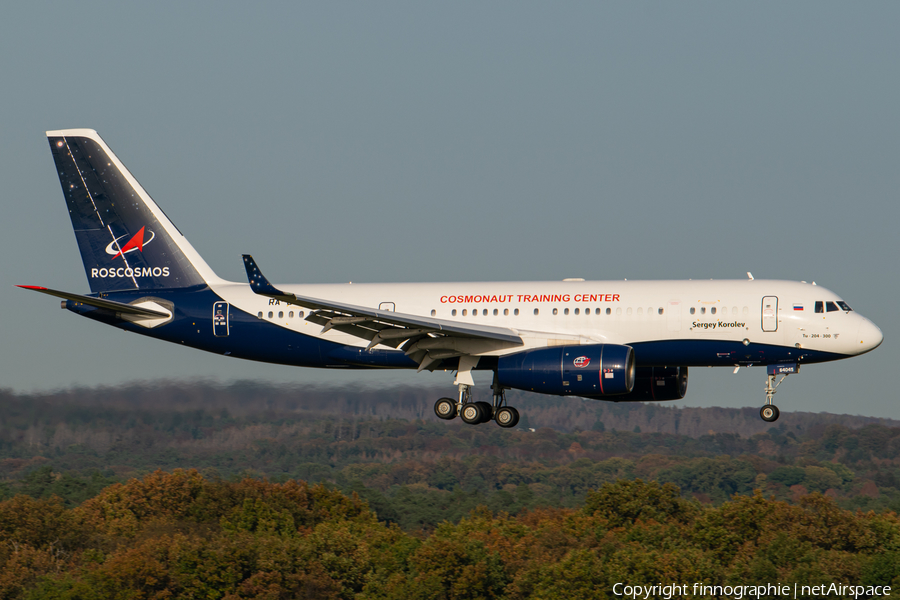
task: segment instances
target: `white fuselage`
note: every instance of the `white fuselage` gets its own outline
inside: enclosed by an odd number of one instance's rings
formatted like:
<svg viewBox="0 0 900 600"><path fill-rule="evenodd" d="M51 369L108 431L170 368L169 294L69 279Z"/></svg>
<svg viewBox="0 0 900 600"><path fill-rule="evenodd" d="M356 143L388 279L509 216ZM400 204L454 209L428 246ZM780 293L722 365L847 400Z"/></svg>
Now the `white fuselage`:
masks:
<svg viewBox="0 0 900 600"><path fill-rule="evenodd" d="M742 341L850 356L865 353L880 344L883 335L872 322L852 310L826 310L828 304L842 301L835 293L814 284L778 280L580 281L383 284L279 285L281 289L306 297L336 299L347 303L461 323L498 326L512 329L522 337L524 346L487 351L482 355L500 355L525 349L566 344L629 344L667 340ZM365 347L368 342L333 329L321 334L322 326L306 321L303 309L255 294L246 284L213 285L214 291L234 306L277 326L344 345ZM823 308L821 313L815 312L817 301Z"/></svg>

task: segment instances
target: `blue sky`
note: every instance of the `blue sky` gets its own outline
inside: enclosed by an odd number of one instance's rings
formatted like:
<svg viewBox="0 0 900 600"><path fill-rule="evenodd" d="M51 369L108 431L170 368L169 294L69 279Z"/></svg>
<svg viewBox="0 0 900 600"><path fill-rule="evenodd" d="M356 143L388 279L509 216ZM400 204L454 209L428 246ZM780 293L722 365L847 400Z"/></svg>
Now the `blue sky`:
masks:
<svg viewBox="0 0 900 600"><path fill-rule="evenodd" d="M0 169L5 217L1 222L0 386L23 391L165 378L262 379L303 384L442 385L452 392L450 374L378 373L344 374L240 362L122 333L59 310L56 300L14 289L13 284L35 284L82 293L88 289L44 135L49 128L95 128L217 272L228 279L243 279L240 253L251 252L272 280L296 282L708 278L777 278L814 281L836 292L883 329L886 342L871 355L805 369L782 385L776 400L782 410L818 410L900 418L893 372L897 362L897 285L900 107L900 6L895 3L571 3L563 6L540 3L34 3L8 5L0 22ZM693 369L686 405L756 406L762 403L763 370Z"/></svg>

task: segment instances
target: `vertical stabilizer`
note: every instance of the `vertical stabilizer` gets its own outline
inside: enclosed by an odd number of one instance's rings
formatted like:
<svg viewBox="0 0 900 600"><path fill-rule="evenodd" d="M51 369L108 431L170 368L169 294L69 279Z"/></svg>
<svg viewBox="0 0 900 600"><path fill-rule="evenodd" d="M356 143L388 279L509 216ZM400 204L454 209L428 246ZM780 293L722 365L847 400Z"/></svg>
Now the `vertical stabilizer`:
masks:
<svg viewBox="0 0 900 600"><path fill-rule="evenodd" d="M46 132L92 293L99 292L190 287L219 279L94 130L73 129Z"/></svg>

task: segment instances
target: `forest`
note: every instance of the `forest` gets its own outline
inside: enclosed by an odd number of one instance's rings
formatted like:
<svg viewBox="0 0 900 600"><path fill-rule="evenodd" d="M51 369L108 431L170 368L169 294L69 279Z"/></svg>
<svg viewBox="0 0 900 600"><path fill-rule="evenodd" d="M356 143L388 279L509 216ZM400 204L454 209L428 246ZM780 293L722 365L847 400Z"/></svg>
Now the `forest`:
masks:
<svg viewBox="0 0 900 600"><path fill-rule="evenodd" d="M782 581L900 586L900 422L862 417L785 412L775 427L760 421L755 409L692 409L650 404L618 404L525 396L514 400L528 416L516 430L440 421L431 412L434 390L303 389L244 382L228 385L177 382L24 394L0 391L0 598L536 598L611 597L614 582L751 584Z"/></svg>

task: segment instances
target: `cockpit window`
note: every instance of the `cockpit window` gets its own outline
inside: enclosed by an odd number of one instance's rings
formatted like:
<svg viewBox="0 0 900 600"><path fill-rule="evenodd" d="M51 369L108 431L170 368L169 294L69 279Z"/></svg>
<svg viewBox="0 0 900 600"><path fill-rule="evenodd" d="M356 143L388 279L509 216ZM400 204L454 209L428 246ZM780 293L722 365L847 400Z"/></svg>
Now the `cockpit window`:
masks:
<svg viewBox="0 0 900 600"><path fill-rule="evenodd" d="M828 312L834 312L839 310L838 306L833 302L830 301L826 303L827 311Z"/></svg>
<svg viewBox="0 0 900 600"><path fill-rule="evenodd" d="M816 301L815 304L815 313L823 313L825 312L824 307L824 302L822 301Z"/></svg>
<svg viewBox="0 0 900 600"><path fill-rule="evenodd" d="M852 309L846 302L842 301L837 301L837 305L843 310L847 312L853 311L852 310Z"/></svg>

